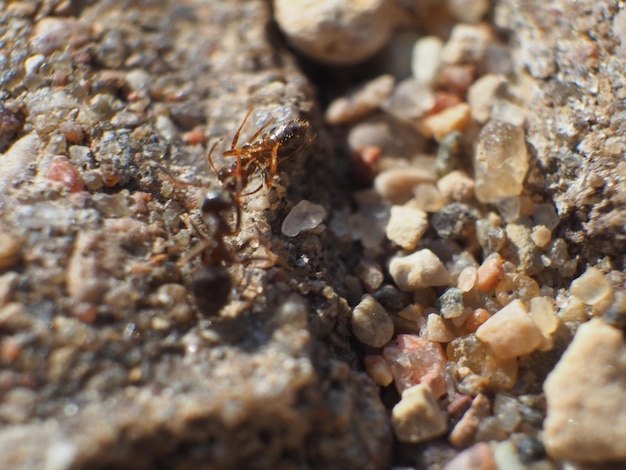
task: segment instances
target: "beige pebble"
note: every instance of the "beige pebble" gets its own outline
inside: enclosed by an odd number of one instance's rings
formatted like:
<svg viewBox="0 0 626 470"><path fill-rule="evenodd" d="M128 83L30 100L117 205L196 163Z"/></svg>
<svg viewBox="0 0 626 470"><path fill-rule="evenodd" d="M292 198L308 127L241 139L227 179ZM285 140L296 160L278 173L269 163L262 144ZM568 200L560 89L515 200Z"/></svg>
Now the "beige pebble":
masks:
<svg viewBox="0 0 626 470"><path fill-rule="evenodd" d="M411 207L415 207L429 213L437 212L445 206L445 200L437 187L432 184L420 184L414 187L414 196L408 203Z"/></svg>
<svg viewBox="0 0 626 470"><path fill-rule="evenodd" d="M559 320L556 315L554 299L546 297L535 297L530 300L530 315L541 331L544 338L544 343L541 348L542 351L546 351L552 349L553 343L552 337L559 325Z"/></svg>
<svg viewBox="0 0 626 470"><path fill-rule="evenodd" d="M413 77L420 83L431 87L437 82L437 75L441 61L441 51L443 47L443 41L439 38L435 36L426 36L416 41L413 47L412 54L411 66Z"/></svg>
<svg viewBox="0 0 626 470"><path fill-rule="evenodd" d="M585 272L571 283L570 288L570 293L588 305L594 305L599 303L608 297L613 295L613 290L609 281L601 271L593 267L588 267Z"/></svg>
<svg viewBox="0 0 626 470"><path fill-rule="evenodd" d="M55 50L63 49L67 47L79 47L89 42L92 38L92 34L90 26L81 22L74 18L66 18L46 17L37 22L33 30L31 40L31 49L36 52L48 55Z"/></svg>
<svg viewBox="0 0 626 470"><path fill-rule="evenodd" d="M427 340L440 343L447 343L454 339L455 335L444 319L439 314L432 313L427 316Z"/></svg>
<svg viewBox="0 0 626 470"><path fill-rule="evenodd" d="M14 267L19 262L20 256L20 244L17 238L9 234L4 233L0 233L0 269L5 269Z"/></svg>
<svg viewBox="0 0 626 470"><path fill-rule="evenodd" d="M488 29L484 26L463 24L457 24L452 30L450 37L444 46L441 53L441 60L447 64L455 64L478 63L484 57L487 45L490 41L491 35Z"/></svg>
<svg viewBox="0 0 626 470"><path fill-rule="evenodd" d="M585 304L580 300L574 296L570 296L565 303L565 304L560 307L557 313L558 318L564 322L573 323L581 323L588 320L587 310Z"/></svg>
<svg viewBox="0 0 626 470"><path fill-rule="evenodd" d="M394 330L394 326L393 321L385 309L371 295L365 294L358 305L354 307L351 320L352 328L353 332L358 340L367 345L374 347L381 347L388 343L393 336Z"/></svg>
<svg viewBox="0 0 626 470"><path fill-rule="evenodd" d="M423 287L440 286L447 285L450 281L450 274L439 258L430 249L423 249L410 255L403 257L396 257L391 260L389 267L390 273L396 284L401 290L408 291L413 291Z"/></svg>
<svg viewBox="0 0 626 470"><path fill-rule="evenodd" d="M422 210L404 206L395 205L391 207L389 220L386 229L387 238L404 249L407 250L414 250L421 238L428 228L428 218L426 213Z"/></svg>
<svg viewBox="0 0 626 470"><path fill-rule="evenodd" d="M554 458L570 461L595 463L625 461L626 457L626 408L624 402L626 387L626 345L623 331L608 325L600 319L593 319L579 327L573 340L545 381L544 387L547 403L547 416L544 422L544 442L549 455Z"/></svg>
<svg viewBox="0 0 626 470"><path fill-rule="evenodd" d="M470 106L466 103L460 103L435 114L422 119L420 128L427 137L434 137L437 141L441 141L444 137L454 131L463 131L470 122L471 118Z"/></svg>
<svg viewBox="0 0 626 470"><path fill-rule="evenodd" d="M468 23L472 24L480 22L483 17L489 10L491 5L489 0L448 0L446 3L447 7L450 12L459 23ZM487 470L485 467L483 470Z"/></svg>
<svg viewBox="0 0 626 470"><path fill-rule="evenodd" d="M544 339L541 330L529 315L527 308L521 300L513 300L482 324L476 331L477 338L489 345L495 355L503 359L510 359L531 353L543 345Z"/></svg>
<svg viewBox="0 0 626 470"><path fill-rule="evenodd" d="M31 132L13 143L0 158L0 193L5 193L10 188L18 182L27 178L29 174L28 167L36 162L39 153L43 145L41 140L36 132Z"/></svg>
<svg viewBox="0 0 626 470"><path fill-rule="evenodd" d="M353 91L347 96L338 98L329 105L325 113L325 122L330 125L339 125L349 123L359 119L377 109L390 95L393 89L395 81L393 76L386 74L374 79Z"/></svg>
<svg viewBox="0 0 626 470"><path fill-rule="evenodd" d="M431 173L425 170L418 168L410 167L408 168L396 168L387 170L380 173L374 180L374 188L384 199L394 204L403 204L413 197L413 188L419 184L428 183L434 183L435 179Z"/></svg>
<svg viewBox="0 0 626 470"><path fill-rule="evenodd" d="M298 50L314 59L331 64L346 65L361 62L370 57L383 47L390 39L395 21L391 2L384 0L274 0L274 15L279 26L291 44Z"/></svg>
<svg viewBox="0 0 626 470"><path fill-rule="evenodd" d="M465 172L461 170L454 170L441 178L437 183L437 187L443 197L449 201L464 202L471 200L474 194L474 180Z"/></svg>
<svg viewBox="0 0 626 470"><path fill-rule="evenodd" d="M379 385L385 387L389 385L393 382L393 375L390 367L386 360L381 355L369 355L364 358L365 371Z"/></svg>
<svg viewBox="0 0 626 470"><path fill-rule="evenodd" d="M477 270L474 266L469 266L464 268L459 275L457 284L457 288L464 292L468 292L472 290L476 283L477 274Z"/></svg>
<svg viewBox="0 0 626 470"><path fill-rule="evenodd" d="M541 248L545 247L550 242L552 238L552 234L550 230L546 226L542 225L538 225L533 227L531 234L531 238L535 245Z"/></svg>
<svg viewBox="0 0 626 470"><path fill-rule="evenodd" d="M499 93L501 93L507 81L502 76L493 74L487 74L475 81L468 89L467 100L470 106L472 117L481 124L486 122L490 118L492 107Z"/></svg>
<svg viewBox="0 0 626 470"><path fill-rule="evenodd" d="M419 443L443 435L447 429L447 422L445 414L441 411L429 387L424 384L418 384L404 391L401 400L392 408L391 421L392 427L397 438L400 442L411 443Z"/></svg>

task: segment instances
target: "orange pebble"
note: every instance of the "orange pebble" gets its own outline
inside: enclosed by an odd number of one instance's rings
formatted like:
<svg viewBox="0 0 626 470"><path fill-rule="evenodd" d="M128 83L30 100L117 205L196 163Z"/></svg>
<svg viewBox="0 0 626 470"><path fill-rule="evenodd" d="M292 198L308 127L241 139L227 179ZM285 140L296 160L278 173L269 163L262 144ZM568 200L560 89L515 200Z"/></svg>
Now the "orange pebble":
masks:
<svg viewBox="0 0 626 470"><path fill-rule="evenodd" d="M492 316L487 310L482 308L478 308L471 312L468 316L466 320L466 329L470 332L474 332L486 321Z"/></svg>
<svg viewBox="0 0 626 470"><path fill-rule="evenodd" d="M502 278L504 273L502 266L502 258L497 253L488 257L477 270L476 275L476 287L483 292L489 292L495 289Z"/></svg>

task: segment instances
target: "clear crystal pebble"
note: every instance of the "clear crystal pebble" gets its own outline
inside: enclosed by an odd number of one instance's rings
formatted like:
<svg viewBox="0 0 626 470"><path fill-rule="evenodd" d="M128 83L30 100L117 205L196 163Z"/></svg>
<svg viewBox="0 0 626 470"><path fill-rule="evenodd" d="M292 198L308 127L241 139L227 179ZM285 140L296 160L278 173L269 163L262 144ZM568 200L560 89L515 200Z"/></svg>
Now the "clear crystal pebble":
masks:
<svg viewBox="0 0 626 470"><path fill-rule="evenodd" d="M327 215L326 209L322 206L303 199L295 206L291 210L282 223L281 230L284 235L290 237L296 237L300 232L311 230L320 225Z"/></svg>
<svg viewBox="0 0 626 470"><path fill-rule="evenodd" d="M521 195L523 184L529 165L524 133L522 128L502 121L490 120L483 128L479 135L474 160L475 182L475 193L478 200L485 203L495 203L501 199Z"/></svg>

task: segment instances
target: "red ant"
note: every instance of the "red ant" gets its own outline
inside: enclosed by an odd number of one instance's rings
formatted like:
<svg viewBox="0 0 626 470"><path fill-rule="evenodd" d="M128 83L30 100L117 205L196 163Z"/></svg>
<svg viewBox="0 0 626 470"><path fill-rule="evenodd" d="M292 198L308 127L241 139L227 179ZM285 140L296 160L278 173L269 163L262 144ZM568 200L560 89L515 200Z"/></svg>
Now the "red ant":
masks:
<svg viewBox="0 0 626 470"><path fill-rule="evenodd" d="M271 128L268 132L263 133L274 121L273 116L262 127L258 129L248 142L239 147L237 145L241 132L252 112L251 107L234 136L230 149L223 153L224 157L236 157L237 161L229 167L218 170L212 158L212 154L218 142L213 144L208 154L208 160L223 186L239 195L247 185L249 177L258 169L262 173L266 187L270 189L279 163L283 163L293 158L316 139L316 135L312 130L309 122L303 119L289 120L282 122ZM262 186L245 195L255 194Z"/></svg>

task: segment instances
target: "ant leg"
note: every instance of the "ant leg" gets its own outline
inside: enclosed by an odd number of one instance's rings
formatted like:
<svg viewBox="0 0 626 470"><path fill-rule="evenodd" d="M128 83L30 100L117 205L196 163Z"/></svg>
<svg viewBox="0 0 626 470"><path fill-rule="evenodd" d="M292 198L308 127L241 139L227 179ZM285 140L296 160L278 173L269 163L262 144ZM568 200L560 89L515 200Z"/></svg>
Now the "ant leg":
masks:
<svg viewBox="0 0 626 470"><path fill-rule="evenodd" d="M231 150L235 148L236 148L240 134L243 128L250 116L252 112L253 108L251 106L248 111L245 117L237 131L234 136L231 146Z"/></svg>
<svg viewBox="0 0 626 470"><path fill-rule="evenodd" d="M254 194L261 190L263 187L264 186L262 182L255 190L242 194L241 195L242 197L246 197Z"/></svg>
<svg viewBox="0 0 626 470"><path fill-rule="evenodd" d="M219 141L219 140L213 144L208 153L207 158L216 176L219 175L219 171L216 166L212 158L213 151L214 151Z"/></svg>
<svg viewBox="0 0 626 470"><path fill-rule="evenodd" d="M271 187L272 181L276 173L277 169L277 155L279 144L280 143L276 143L272 149L271 161L269 174L266 183L268 189Z"/></svg>
<svg viewBox="0 0 626 470"><path fill-rule="evenodd" d="M249 142L254 142L268 126L274 122L275 118L272 116L263 126L256 131L254 135L250 138Z"/></svg>

